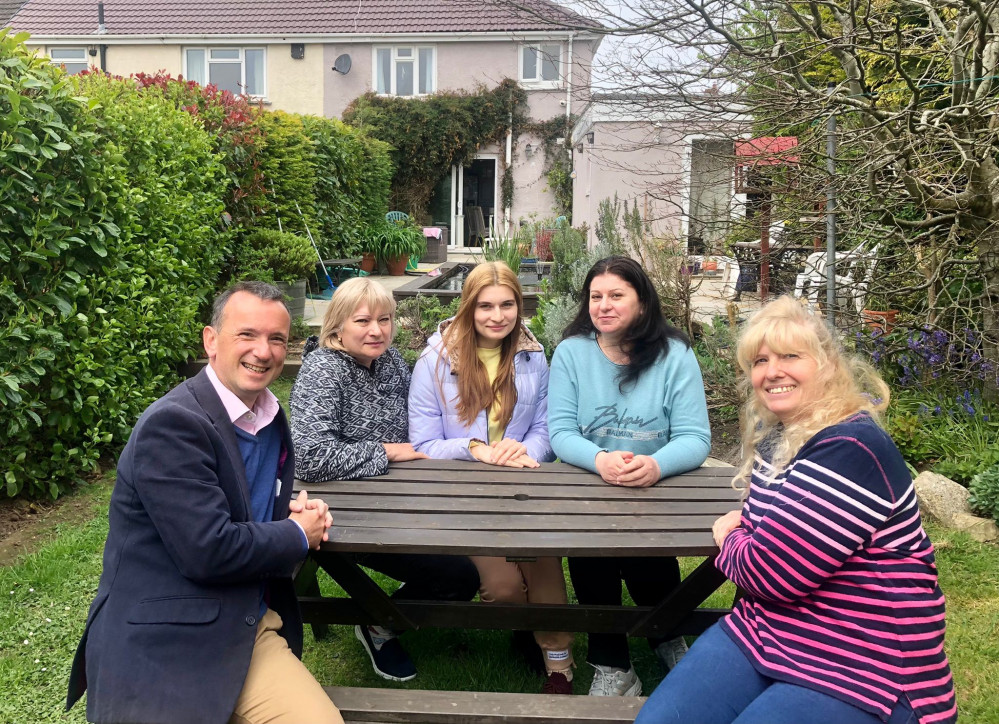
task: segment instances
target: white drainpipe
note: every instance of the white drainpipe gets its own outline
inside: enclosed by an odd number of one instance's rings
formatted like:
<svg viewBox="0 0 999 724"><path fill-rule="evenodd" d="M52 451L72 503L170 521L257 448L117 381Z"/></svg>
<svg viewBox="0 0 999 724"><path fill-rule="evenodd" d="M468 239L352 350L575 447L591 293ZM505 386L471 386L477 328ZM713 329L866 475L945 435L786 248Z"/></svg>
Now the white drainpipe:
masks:
<svg viewBox="0 0 999 724"><path fill-rule="evenodd" d="M512 111L510 111L508 121L508 129L506 137L505 162L507 168L511 168L512 160L512 146L513 128L512 129L513 118ZM511 210L510 206L504 206L504 225L503 238L509 238L509 230L511 215Z"/></svg>
<svg viewBox="0 0 999 724"><path fill-rule="evenodd" d="M574 32L570 32L568 38L567 60L566 93L566 100L565 104L566 110L566 118L570 118L571 112L573 60L573 46ZM569 142L567 138L567 143Z"/></svg>

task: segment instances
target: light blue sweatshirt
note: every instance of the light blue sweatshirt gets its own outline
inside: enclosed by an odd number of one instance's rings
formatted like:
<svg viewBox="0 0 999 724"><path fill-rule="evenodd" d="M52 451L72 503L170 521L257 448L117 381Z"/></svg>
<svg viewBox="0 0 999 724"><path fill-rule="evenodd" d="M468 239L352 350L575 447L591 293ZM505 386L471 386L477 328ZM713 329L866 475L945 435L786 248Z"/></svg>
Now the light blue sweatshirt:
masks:
<svg viewBox="0 0 999 724"><path fill-rule="evenodd" d="M694 353L679 341L671 340L668 355L646 370L634 385L626 386L623 396L619 389L617 376L621 367L608 360L592 336L567 338L556 347L551 366L548 402L548 426L552 447L562 461L596 472L595 457L601 451L628 451L653 457L657 462L663 477L688 471L701 465L710 451L710 431L702 377Z"/></svg>

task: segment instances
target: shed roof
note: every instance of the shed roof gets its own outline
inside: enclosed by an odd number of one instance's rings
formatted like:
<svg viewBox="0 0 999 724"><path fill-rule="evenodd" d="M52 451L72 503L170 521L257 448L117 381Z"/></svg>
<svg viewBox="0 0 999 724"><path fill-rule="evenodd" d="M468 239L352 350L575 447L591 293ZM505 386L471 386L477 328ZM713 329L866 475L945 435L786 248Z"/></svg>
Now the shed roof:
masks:
<svg viewBox="0 0 999 724"><path fill-rule="evenodd" d="M735 145L735 153L737 158L751 161L753 165L776 165L784 163L796 163L799 159L799 155L787 153L798 146L798 137L760 137L737 141Z"/></svg>

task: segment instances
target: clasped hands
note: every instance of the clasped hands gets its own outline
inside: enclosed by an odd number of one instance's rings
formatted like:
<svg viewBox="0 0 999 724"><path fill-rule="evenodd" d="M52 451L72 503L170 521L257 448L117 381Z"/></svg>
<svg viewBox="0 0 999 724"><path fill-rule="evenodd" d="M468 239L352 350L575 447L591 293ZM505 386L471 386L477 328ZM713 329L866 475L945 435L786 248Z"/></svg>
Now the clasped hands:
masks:
<svg viewBox="0 0 999 724"><path fill-rule="evenodd" d="M328 529L332 526L333 520L328 505L321 499L308 497L307 492L302 490L298 496L289 502L289 518L300 524L308 540L309 547L318 550L322 541L328 541Z"/></svg>
<svg viewBox="0 0 999 724"><path fill-rule="evenodd" d="M628 451L601 451L596 455L595 464L598 472L604 481L610 484L629 487L647 487L652 485L660 479L661 473L658 463L652 457L645 455L637 455Z"/></svg>
<svg viewBox="0 0 999 724"><path fill-rule="evenodd" d="M517 468L540 468L540 463L528 456L526 446L521 442L508 438L504 439L492 445L482 444L470 447L469 451L476 460L489 464Z"/></svg>

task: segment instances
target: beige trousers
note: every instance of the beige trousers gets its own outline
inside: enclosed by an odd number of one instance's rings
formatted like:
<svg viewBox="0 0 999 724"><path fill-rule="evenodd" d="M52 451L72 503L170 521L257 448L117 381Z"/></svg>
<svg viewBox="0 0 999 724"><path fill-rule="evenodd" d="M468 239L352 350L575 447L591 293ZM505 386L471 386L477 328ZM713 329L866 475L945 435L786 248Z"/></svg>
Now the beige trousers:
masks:
<svg viewBox="0 0 999 724"><path fill-rule="evenodd" d="M283 625L280 615L268 608L258 627L249 669L229 724L344 724L341 715L317 681L290 649L285 639L277 633Z"/></svg>
<svg viewBox="0 0 999 724"><path fill-rule="evenodd" d="M561 558L545 557L530 561L512 562L500 557L470 556L480 576L480 599L485 602L567 604L567 594ZM573 662L571 647L573 636L568 632L538 631L533 634L544 655L546 670L550 673L555 671L563 673L571 680L571 669Z"/></svg>

